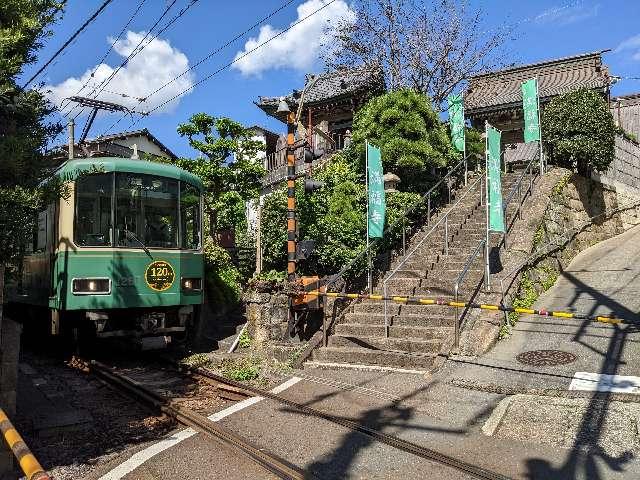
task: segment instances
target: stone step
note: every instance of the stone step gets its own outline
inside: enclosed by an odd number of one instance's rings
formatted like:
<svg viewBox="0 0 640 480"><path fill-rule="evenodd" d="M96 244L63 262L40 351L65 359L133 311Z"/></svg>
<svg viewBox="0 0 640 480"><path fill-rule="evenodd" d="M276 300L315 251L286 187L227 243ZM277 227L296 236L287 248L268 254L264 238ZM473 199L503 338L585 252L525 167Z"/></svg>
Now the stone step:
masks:
<svg viewBox="0 0 640 480"><path fill-rule="evenodd" d="M460 273L459 271L449 270L438 270L438 271L429 272L434 274L425 278L402 278L395 276L388 280L386 284L387 290L387 294L412 294L411 289L425 286L440 287L453 286ZM483 269L472 268L467 272L464 283L473 282L480 279L484 274Z"/></svg>
<svg viewBox="0 0 640 480"><path fill-rule="evenodd" d="M453 321L454 309L450 308L449 315L439 315L433 314L429 315L417 314L398 314L388 315L389 325L400 326L437 327L444 327L453 326ZM356 324L384 325L384 314L373 313L345 313L344 323Z"/></svg>
<svg viewBox="0 0 640 480"><path fill-rule="evenodd" d="M350 336L334 335L329 338L329 347L352 348L364 348L372 350L392 351L414 353L424 353L422 354L437 353L443 344L441 339L431 339L427 340L415 339L380 338L381 337L358 337Z"/></svg>
<svg viewBox="0 0 640 480"><path fill-rule="evenodd" d="M433 316L442 316L453 315L454 308L442 305L401 304L393 302L387 302L387 315L418 315L426 317ZM385 306L383 301L362 301L364 302L354 304L352 313L363 314L373 314L384 315L385 311ZM452 299L451 295L444 298Z"/></svg>
<svg viewBox="0 0 640 480"><path fill-rule="evenodd" d="M436 356L433 354L414 354L398 352L392 352L381 350L374 350L363 348L348 348L326 347L315 351L313 355L313 360L330 363L340 363L364 365L378 365L382 366L409 369L428 369L432 366Z"/></svg>
<svg viewBox="0 0 640 480"><path fill-rule="evenodd" d="M408 338L428 340L429 339L442 339L453 333L453 327L430 327L408 326L401 326L393 325L389 327L389 334L390 338ZM368 337L385 337L385 330L384 323L378 325L356 324L340 323L335 325L335 334L343 336Z"/></svg>

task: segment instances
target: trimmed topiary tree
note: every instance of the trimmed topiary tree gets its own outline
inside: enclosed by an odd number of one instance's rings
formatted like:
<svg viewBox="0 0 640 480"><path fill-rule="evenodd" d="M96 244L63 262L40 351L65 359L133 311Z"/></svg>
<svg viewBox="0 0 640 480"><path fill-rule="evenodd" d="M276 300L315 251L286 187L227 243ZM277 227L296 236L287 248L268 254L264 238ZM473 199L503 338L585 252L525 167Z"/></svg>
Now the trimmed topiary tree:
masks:
<svg viewBox="0 0 640 480"><path fill-rule="evenodd" d="M430 167L444 167L460 158L460 154L453 149L446 126L442 123L432 106L429 97L411 90L404 89L385 94L370 100L356 115L354 119L351 155L355 153L362 166L365 156L365 139L381 148L384 171L397 174L402 179L401 188L408 191L421 191L428 188Z"/></svg>
<svg viewBox="0 0 640 480"><path fill-rule="evenodd" d="M553 100L544 108L542 118L543 142L551 161L557 165L572 169L585 176L589 176L592 171L605 171L615 156L615 137L616 129L613 118L605 101L599 94L591 90L583 88L558 97Z"/></svg>

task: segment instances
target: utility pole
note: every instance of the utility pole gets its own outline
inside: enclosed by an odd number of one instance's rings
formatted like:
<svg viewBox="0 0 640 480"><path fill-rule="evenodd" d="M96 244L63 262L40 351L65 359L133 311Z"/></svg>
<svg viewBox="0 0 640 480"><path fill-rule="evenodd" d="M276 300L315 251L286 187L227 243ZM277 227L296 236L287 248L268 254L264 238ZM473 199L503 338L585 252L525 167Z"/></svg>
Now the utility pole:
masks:
<svg viewBox="0 0 640 480"><path fill-rule="evenodd" d="M74 159L74 150L75 136L74 131L75 123L73 119L71 119L68 124L68 159L71 159L70 160Z"/></svg>

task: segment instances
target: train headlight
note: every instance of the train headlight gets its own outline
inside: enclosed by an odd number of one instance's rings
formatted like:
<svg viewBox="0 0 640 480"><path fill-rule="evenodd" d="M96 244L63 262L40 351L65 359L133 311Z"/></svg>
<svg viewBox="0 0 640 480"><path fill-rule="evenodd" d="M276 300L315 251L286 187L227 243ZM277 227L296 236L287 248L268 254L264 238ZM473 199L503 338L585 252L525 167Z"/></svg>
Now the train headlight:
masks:
<svg viewBox="0 0 640 480"><path fill-rule="evenodd" d="M202 291L202 278L181 278L181 284L182 290L187 291Z"/></svg>
<svg viewBox="0 0 640 480"><path fill-rule="evenodd" d="M78 295L107 295L111 293L111 280L107 278L76 278L72 280L72 293Z"/></svg>

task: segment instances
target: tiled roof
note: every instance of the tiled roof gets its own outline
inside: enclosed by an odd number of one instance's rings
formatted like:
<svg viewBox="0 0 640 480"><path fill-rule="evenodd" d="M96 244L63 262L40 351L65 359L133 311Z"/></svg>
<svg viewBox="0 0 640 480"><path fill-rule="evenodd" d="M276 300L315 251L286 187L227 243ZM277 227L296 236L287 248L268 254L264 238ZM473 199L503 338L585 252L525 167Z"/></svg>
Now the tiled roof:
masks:
<svg viewBox="0 0 640 480"><path fill-rule="evenodd" d="M617 125L623 128L626 132L634 134L640 140L640 92L639 94L635 94L616 97L611 99L610 105L612 114Z"/></svg>
<svg viewBox="0 0 640 480"><path fill-rule="evenodd" d="M528 143L516 143L507 145L504 151L504 156L503 156L505 163L527 162L537 156L539 152L539 146L538 142L532 142Z"/></svg>
<svg viewBox="0 0 640 480"><path fill-rule="evenodd" d="M148 140L155 144L172 159L176 159L177 157L174 153L145 128L143 129L134 131L117 133L98 137L93 139L86 140L86 143L95 143L108 142L114 140L122 139L139 136L144 136L148 138Z"/></svg>
<svg viewBox="0 0 640 480"><path fill-rule="evenodd" d="M314 75L310 74L306 75L304 101L307 106L347 96L363 91L370 91L375 94L384 90L384 82L382 72L376 68L363 66L361 67L340 69L332 72ZM281 97L259 97L257 105L268 113L276 109ZM295 91L284 98L291 105L297 105L303 91Z"/></svg>
<svg viewBox="0 0 640 480"><path fill-rule="evenodd" d="M491 110L514 105L522 102L521 83L532 78L538 78L541 99L545 99L572 91L581 87L603 90L608 89L610 82L607 67L602 65L601 51L505 69L500 71L477 75L469 78L469 84L464 97L465 109L469 114L476 110L487 109Z"/></svg>

